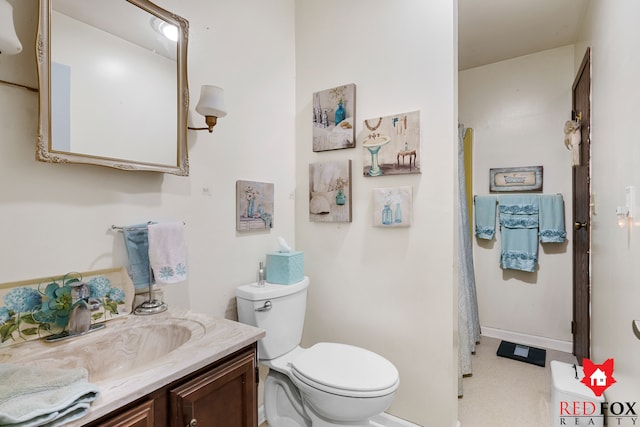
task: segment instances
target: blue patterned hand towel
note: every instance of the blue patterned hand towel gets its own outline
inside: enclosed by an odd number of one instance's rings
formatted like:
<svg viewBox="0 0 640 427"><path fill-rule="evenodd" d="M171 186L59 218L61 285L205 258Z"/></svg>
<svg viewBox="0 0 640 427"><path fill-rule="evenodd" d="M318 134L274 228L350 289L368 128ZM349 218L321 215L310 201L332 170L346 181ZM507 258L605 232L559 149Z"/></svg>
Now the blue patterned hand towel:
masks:
<svg viewBox="0 0 640 427"><path fill-rule="evenodd" d="M492 240L495 234L496 222L496 206L497 200L496 196L476 196L474 200L475 208L475 234L478 239Z"/></svg>
<svg viewBox="0 0 640 427"><path fill-rule="evenodd" d="M507 228L538 228L539 222L539 195L513 195L511 196L502 196L500 197L498 206L500 225Z"/></svg>
<svg viewBox="0 0 640 427"><path fill-rule="evenodd" d="M539 215L540 219L539 234L541 243L561 243L565 241L566 237L564 204L562 195L558 194L554 195L540 195L540 210Z"/></svg>
<svg viewBox="0 0 640 427"><path fill-rule="evenodd" d="M147 223L123 227L123 232L125 244L129 261L129 273L131 277L135 288L138 289L147 288L151 279L149 264L149 248Z"/></svg>
<svg viewBox="0 0 640 427"><path fill-rule="evenodd" d="M501 268L530 272L534 272L537 266L538 252L539 199L539 195L514 195L512 196L500 196L498 208L501 230Z"/></svg>
<svg viewBox="0 0 640 427"><path fill-rule="evenodd" d="M537 266L538 254L538 230L530 228L513 229L501 228L501 242L502 248L500 262L503 269L519 270L529 272L535 272Z"/></svg>

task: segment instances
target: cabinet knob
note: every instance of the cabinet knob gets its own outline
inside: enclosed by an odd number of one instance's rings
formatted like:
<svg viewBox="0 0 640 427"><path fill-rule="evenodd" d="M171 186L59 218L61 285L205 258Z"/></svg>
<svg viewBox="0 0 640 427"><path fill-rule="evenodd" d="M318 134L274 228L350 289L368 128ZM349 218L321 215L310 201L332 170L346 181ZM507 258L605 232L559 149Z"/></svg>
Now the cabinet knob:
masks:
<svg viewBox="0 0 640 427"><path fill-rule="evenodd" d="M186 427L196 427L197 425L197 421L194 417L194 419L192 419Z"/></svg>

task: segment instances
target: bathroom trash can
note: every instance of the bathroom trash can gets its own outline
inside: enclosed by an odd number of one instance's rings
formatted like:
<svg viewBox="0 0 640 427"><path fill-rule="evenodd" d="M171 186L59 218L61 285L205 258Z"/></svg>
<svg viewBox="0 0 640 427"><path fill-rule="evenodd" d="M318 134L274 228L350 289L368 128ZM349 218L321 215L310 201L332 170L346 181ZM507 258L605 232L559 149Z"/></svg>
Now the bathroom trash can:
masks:
<svg viewBox="0 0 640 427"><path fill-rule="evenodd" d="M555 427L566 426L593 426L600 427L604 426L604 417L601 411L602 404L605 400L604 395L598 397L587 386L580 382L584 376L582 367L571 364L554 360L550 362L552 385L552 396L550 409L552 421L551 425Z"/></svg>

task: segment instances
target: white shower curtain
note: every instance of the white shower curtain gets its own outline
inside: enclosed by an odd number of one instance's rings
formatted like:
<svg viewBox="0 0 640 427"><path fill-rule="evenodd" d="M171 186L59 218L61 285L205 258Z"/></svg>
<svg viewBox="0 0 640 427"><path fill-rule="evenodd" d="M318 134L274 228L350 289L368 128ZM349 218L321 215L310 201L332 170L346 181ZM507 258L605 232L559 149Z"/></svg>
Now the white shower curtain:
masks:
<svg viewBox="0 0 640 427"><path fill-rule="evenodd" d="M471 353L475 351L475 345L480 339L480 327L474 271L469 220L465 174L464 134L466 130L461 123L458 128L459 132L458 149L458 200L459 204L458 215L458 269L459 281L458 286L459 354L458 395L463 396L462 376L471 374L472 370L471 363Z"/></svg>

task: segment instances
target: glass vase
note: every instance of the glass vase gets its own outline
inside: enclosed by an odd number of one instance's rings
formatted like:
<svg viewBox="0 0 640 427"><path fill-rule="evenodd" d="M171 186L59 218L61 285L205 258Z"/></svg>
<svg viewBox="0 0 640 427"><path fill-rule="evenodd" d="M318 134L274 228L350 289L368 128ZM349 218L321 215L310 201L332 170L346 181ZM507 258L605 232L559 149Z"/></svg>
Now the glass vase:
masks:
<svg viewBox="0 0 640 427"><path fill-rule="evenodd" d="M254 211L254 199L252 198L248 200L247 215L249 218L253 217Z"/></svg>
<svg viewBox="0 0 640 427"><path fill-rule="evenodd" d="M335 124L336 126L345 119L346 113L346 112L343 106L342 102L339 102L337 108L335 112Z"/></svg>
<svg viewBox="0 0 640 427"><path fill-rule="evenodd" d="M396 206L394 217L394 222L397 223L402 223L402 211L400 205L400 203L397 203Z"/></svg>
<svg viewBox="0 0 640 427"><path fill-rule="evenodd" d="M393 221L392 216L392 210L389 204L385 204L382 210L382 224L384 225L388 225L392 224Z"/></svg>

